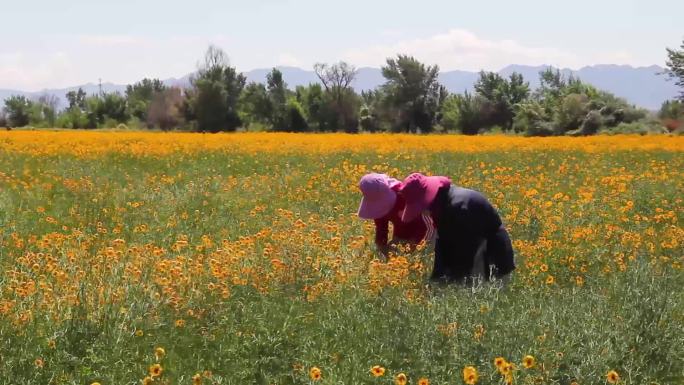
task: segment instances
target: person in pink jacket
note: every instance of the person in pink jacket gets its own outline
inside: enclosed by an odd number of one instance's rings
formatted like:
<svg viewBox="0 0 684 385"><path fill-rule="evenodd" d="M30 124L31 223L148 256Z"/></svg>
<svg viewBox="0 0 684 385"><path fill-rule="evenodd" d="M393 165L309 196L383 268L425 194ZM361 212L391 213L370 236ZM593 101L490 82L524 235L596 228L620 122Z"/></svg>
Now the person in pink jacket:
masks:
<svg viewBox="0 0 684 385"><path fill-rule="evenodd" d="M372 173L362 177L359 184L363 197L358 212L358 216L363 219L374 220L376 229L375 242L382 255L386 257L389 249L389 222L393 225L392 242L407 243L415 246L425 239L430 239L431 227L425 217L419 216L407 222L401 221L401 215L405 208L405 200L396 193L403 187L401 182L384 174Z"/></svg>

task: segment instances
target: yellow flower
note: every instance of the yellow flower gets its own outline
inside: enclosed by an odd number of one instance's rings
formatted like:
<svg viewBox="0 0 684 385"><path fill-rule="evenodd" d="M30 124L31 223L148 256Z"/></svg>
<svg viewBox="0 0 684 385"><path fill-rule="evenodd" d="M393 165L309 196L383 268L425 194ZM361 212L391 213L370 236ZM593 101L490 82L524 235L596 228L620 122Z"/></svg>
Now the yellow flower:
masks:
<svg viewBox="0 0 684 385"><path fill-rule="evenodd" d="M514 366L512 363L508 362L505 362L499 370L501 374L506 375L510 374L514 368Z"/></svg>
<svg viewBox="0 0 684 385"><path fill-rule="evenodd" d="M149 367L149 373L151 377L157 377L161 375L163 371L163 369L160 364L155 364Z"/></svg>
<svg viewBox="0 0 684 385"><path fill-rule="evenodd" d="M195 385L201 385L202 381L202 379L201 374L197 373L192 378L192 384Z"/></svg>
<svg viewBox="0 0 684 385"><path fill-rule="evenodd" d="M535 366L535 363L536 361L534 357L530 355L526 355L523 359L523 366L527 369L529 369Z"/></svg>
<svg viewBox="0 0 684 385"><path fill-rule="evenodd" d="M156 347L158 348L155 348L155 357L157 361L159 361L164 358L165 354L165 352L164 348L160 347Z"/></svg>
<svg viewBox="0 0 684 385"><path fill-rule="evenodd" d="M36 360L35 358L34 364L36 367L37 368L43 368L44 366L44 362L42 358L37 358Z"/></svg>
<svg viewBox="0 0 684 385"><path fill-rule="evenodd" d="M371 372L373 376L378 377L383 376L385 373L385 368L378 365L371 367Z"/></svg>
<svg viewBox="0 0 684 385"><path fill-rule="evenodd" d="M511 385L513 382L513 377L510 373L506 375L504 379L506 384L507 385Z"/></svg>
<svg viewBox="0 0 684 385"><path fill-rule="evenodd" d="M614 370L610 370L606 375L607 381L612 384L619 382L619 374Z"/></svg>
<svg viewBox="0 0 684 385"><path fill-rule="evenodd" d="M101 383L99 382L95 382L91 383L91 385L101 385Z"/></svg>
<svg viewBox="0 0 684 385"><path fill-rule="evenodd" d="M322 375L321 370L317 367L312 367L309 372L309 374L310 378L314 381L316 381L320 380Z"/></svg>
<svg viewBox="0 0 684 385"><path fill-rule="evenodd" d="M555 280L555 279L552 275L548 275L546 279L546 283L547 285L551 285L554 284Z"/></svg>
<svg viewBox="0 0 684 385"><path fill-rule="evenodd" d="M56 348L56 341L54 339L50 339L47 344L49 348L54 349Z"/></svg>
<svg viewBox="0 0 684 385"><path fill-rule="evenodd" d="M153 380L150 376L146 376L142 381L142 385L149 385L153 384Z"/></svg>
<svg viewBox="0 0 684 385"><path fill-rule="evenodd" d="M396 385L406 385L408 381L407 377L404 373L401 373L397 374L394 381Z"/></svg>
<svg viewBox="0 0 684 385"><path fill-rule="evenodd" d="M184 327L185 325L185 320L181 319L179 319L175 321L175 327L180 328Z"/></svg>
<svg viewBox="0 0 684 385"><path fill-rule="evenodd" d="M578 385L580 384L576 381L573 381L569 384L572 385Z"/></svg>
<svg viewBox="0 0 684 385"><path fill-rule="evenodd" d="M477 383L478 379L478 373L475 367L471 366L468 366L463 369L463 378L464 382L468 385L473 385Z"/></svg>
<svg viewBox="0 0 684 385"><path fill-rule="evenodd" d="M428 379L426 378L420 378L418 381L418 385L430 385L430 383Z"/></svg>
<svg viewBox="0 0 684 385"><path fill-rule="evenodd" d="M495 364L496 368L500 370L502 367L506 362L506 360L502 357L496 357L494 361L494 366Z"/></svg>
<svg viewBox="0 0 684 385"><path fill-rule="evenodd" d="M144 333L141 329L137 329L135 332L135 336L140 337L141 337L145 334Z"/></svg>

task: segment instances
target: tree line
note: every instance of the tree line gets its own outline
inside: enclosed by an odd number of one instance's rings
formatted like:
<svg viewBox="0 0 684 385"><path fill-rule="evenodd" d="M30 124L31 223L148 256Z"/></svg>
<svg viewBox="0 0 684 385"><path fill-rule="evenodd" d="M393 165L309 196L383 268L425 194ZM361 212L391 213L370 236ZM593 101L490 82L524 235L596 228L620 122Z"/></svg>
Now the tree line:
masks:
<svg viewBox="0 0 684 385"><path fill-rule="evenodd" d="M276 67L267 74L265 83L247 82L245 76L230 65L226 53L213 45L209 47L188 88L169 87L157 79L144 79L127 87L124 94L114 93L87 94L81 89L65 94L69 106L58 112L59 99L49 94L33 101L21 95L6 99L0 117L0 126L15 127L29 126L83 129L125 125L140 128L168 130L177 129L204 132L234 131L239 130L303 132L406 132L410 133L455 132L471 135L489 132L521 133L532 136L567 135L591 135L600 132L681 132L684 128L684 42L680 50L668 49L668 73L683 90L679 99L665 102L657 115L638 108L608 92L600 90L572 76L565 76L559 70L548 69L540 73L540 87L534 91L518 72L505 77L493 72L481 72L472 92L451 95L438 81L440 67L422 63L407 54L388 59L381 70L386 83L375 89L358 93L352 88L357 72L354 66L344 62L314 65L319 82L290 89Z"/></svg>

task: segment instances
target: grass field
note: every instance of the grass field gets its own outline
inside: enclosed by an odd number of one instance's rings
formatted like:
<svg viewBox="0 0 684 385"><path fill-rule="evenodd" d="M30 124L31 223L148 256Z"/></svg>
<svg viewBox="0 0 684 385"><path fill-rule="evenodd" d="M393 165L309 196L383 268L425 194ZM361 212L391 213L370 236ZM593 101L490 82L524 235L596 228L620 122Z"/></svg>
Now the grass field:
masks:
<svg viewBox="0 0 684 385"><path fill-rule="evenodd" d="M557 138L359 135L90 133L88 132L0 132L0 384L396 384L603 384L684 384L684 277L684 137L648 136ZM411 253L399 250L387 264L375 259L372 225L354 216L360 199L357 180L371 170L401 178L413 171L450 176L455 183L484 192L499 209L513 239L518 267L510 287L429 286L432 257L428 248Z"/></svg>

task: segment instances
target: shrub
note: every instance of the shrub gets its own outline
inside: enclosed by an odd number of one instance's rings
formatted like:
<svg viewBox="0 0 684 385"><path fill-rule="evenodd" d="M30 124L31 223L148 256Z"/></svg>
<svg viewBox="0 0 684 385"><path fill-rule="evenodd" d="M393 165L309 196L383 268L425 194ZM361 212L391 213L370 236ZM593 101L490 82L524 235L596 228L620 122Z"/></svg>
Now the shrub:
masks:
<svg viewBox="0 0 684 385"><path fill-rule="evenodd" d="M290 98L287 103L286 108L286 114L285 131L294 132L304 132L309 130L304 111L302 107L296 99Z"/></svg>
<svg viewBox="0 0 684 385"><path fill-rule="evenodd" d="M577 94L570 94L565 97L556 110L554 117L554 125L558 134L562 134L569 130L571 130L579 128L587 114L588 103L588 99L585 95Z"/></svg>
<svg viewBox="0 0 684 385"><path fill-rule="evenodd" d="M555 135L554 125L550 122L540 121L534 121L526 128L525 132L525 136L540 136L542 137Z"/></svg>
<svg viewBox="0 0 684 385"><path fill-rule="evenodd" d="M361 109L359 115L359 123L362 130L369 132L377 132L380 128L378 124L378 120L376 116L371 112L369 107L364 105Z"/></svg>
<svg viewBox="0 0 684 385"><path fill-rule="evenodd" d="M591 135L596 134L601 127L603 123L603 119L601 113L597 111L590 111L584 119L580 128L581 135Z"/></svg>
<svg viewBox="0 0 684 385"><path fill-rule="evenodd" d="M607 127L599 131L602 134L607 134L611 135L618 134L661 134L668 133L668 128L662 125L661 122L655 119L653 119L644 121L628 123L621 123L614 127Z"/></svg>

